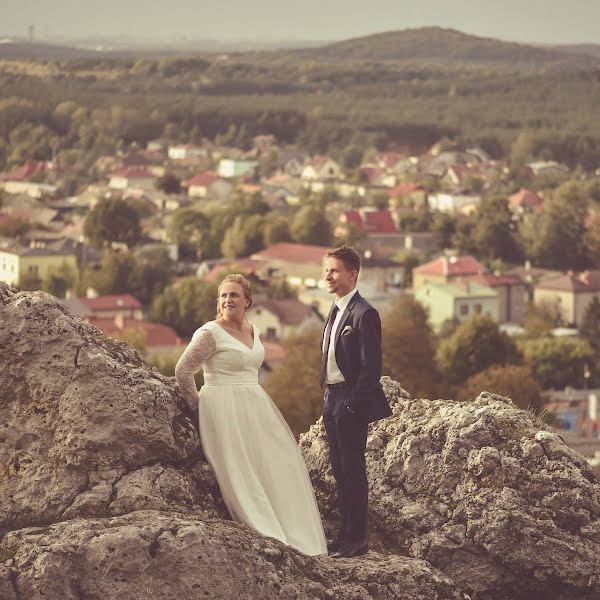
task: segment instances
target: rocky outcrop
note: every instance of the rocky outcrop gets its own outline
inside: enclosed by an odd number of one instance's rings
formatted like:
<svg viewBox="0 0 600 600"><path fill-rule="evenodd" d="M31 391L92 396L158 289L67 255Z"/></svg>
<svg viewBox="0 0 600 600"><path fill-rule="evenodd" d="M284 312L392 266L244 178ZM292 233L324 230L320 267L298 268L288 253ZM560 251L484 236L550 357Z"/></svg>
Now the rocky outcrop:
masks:
<svg viewBox="0 0 600 600"><path fill-rule="evenodd" d="M531 413L515 407L509 399L484 392L470 404L441 400L411 399L396 382L383 377L384 388L393 408L393 417L372 425L368 439L367 459L370 488L370 511L372 535L386 550L399 554L422 558L451 578L460 588L480 599L600 599L600 485L583 456L571 450L557 434ZM326 441L321 423L316 423L300 442L326 521L335 520L334 481L327 460Z"/></svg>
<svg viewBox="0 0 600 600"><path fill-rule="evenodd" d="M0 283L0 596L1 600L95 598L331 599L480 600L595 600L600 597L600 486L583 458L572 450L548 427L506 399L484 393L470 404L412 399L394 381L384 378L385 389L393 407L393 416L370 427L368 446L368 466L370 483L371 551L365 558L346 560L303 556L291 548L230 521L211 470L200 449L197 426L172 381L147 366L137 352L70 315L54 298L45 294L18 292ZM313 480L327 531L334 531L336 519L334 492L323 428L319 421L300 441Z"/></svg>
<svg viewBox="0 0 600 600"><path fill-rule="evenodd" d="M87 598L167 599L171 598L334 599L418 600L422 598L458 600L466 597L451 579L424 560L408 556L372 553L364 560L336 561L327 557L307 557L278 542L230 521L212 472L201 453L197 426L172 381L146 365L138 353L123 343L104 337L98 330L70 315L56 300L47 294L18 292L0 283L0 599L5 600L65 600Z"/></svg>

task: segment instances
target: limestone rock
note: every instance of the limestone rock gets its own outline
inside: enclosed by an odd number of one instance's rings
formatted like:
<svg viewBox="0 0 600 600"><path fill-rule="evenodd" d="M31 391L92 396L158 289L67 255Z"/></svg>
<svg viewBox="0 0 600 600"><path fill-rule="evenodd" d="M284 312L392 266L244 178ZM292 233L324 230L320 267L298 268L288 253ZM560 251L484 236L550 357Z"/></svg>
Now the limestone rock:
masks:
<svg viewBox="0 0 600 600"><path fill-rule="evenodd" d="M530 413L515 407L510 400L486 392L470 403L410 398L395 381L383 377L382 382L393 409L393 417L371 424L367 446L367 461L370 490L371 537L385 550L425 559L452 579L461 589L481 599L498 600L504 599L585 600L600 598L600 484L583 457L568 447L557 434ZM332 523L336 517L334 482L329 465L324 431L321 420L302 436L300 444L327 523Z"/></svg>
<svg viewBox="0 0 600 600"><path fill-rule="evenodd" d="M156 511L137 511L124 516L102 519L75 519L43 528L22 529L8 534L0 546L5 556L11 555L6 577L0 576L10 594L9 581L22 597L31 600L97 598L147 598L159 600L179 600L183 598L209 598L213 600L254 599L340 599L416 600L422 598L457 600L463 597L450 579L440 574L426 562L399 556L378 556L368 560L337 561L330 559L306 557L271 538L259 536L244 527L229 521L198 519Z"/></svg>
<svg viewBox="0 0 600 600"><path fill-rule="evenodd" d="M0 599L5 600L66 600L83 598L143 600L179 598L243 599L422 600L466 600L466 596L450 578L421 558L372 552L360 559L336 561L327 557L306 557L281 543L230 521L213 473L202 454L196 423L172 381L147 366L136 352L123 343L104 337L98 330L72 316L48 294L19 292L0 282Z"/></svg>
<svg viewBox="0 0 600 600"><path fill-rule="evenodd" d="M124 343L106 337L94 327L72 316L51 296L41 293L17 293L0 283L0 530L42 524L73 516L115 515L141 508L182 508L226 515L214 477L204 461L200 448L198 431L183 400L174 389L173 382L146 365L139 354Z"/></svg>

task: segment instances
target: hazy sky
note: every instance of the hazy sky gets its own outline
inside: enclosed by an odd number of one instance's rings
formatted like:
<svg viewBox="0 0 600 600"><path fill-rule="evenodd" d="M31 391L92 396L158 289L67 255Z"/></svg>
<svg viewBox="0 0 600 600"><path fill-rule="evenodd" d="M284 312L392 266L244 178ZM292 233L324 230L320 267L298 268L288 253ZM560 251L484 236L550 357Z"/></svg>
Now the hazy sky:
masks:
<svg viewBox="0 0 600 600"><path fill-rule="evenodd" d="M434 25L454 28L472 34L509 40L549 43L600 43L600 0L572 0L565 2L558 0L330 0L218 0L0 0L0 35L25 35L29 24L33 24L38 38L61 35L73 37L126 34L133 37L166 39L189 38L273 40L284 38L326 40L341 39L384 31Z"/></svg>

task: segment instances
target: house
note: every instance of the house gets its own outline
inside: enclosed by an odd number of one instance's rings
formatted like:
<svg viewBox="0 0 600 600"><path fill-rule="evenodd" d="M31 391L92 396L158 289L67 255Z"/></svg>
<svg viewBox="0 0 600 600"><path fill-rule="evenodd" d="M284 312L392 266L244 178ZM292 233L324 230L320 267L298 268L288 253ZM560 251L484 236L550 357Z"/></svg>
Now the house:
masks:
<svg viewBox="0 0 600 600"><path fill-rule="evenodd" d="M529 299L528 289L526 284L521 278L516 275L498 274L484 274L474 277L472 280L487 286L496 291L499 299L498 318L498 323L513 323L518 324L522 323L526 315Z"/></svg>
<svg viewBox="0 0 600 600"><path fill-rule="evenodd" d="M148 141L146 145L146 149L148 152L159 153L163 153L167 152L170 144L169 140L162 138L158 138L160 139L156 139Z"/></svg>
<svg viewBox="0 0 600 600"><path fill-rule="evenodd" d="M516 214L521 214L540 211L544 201L542 197L534 191L523 189L509 196L509 207L512 212Z"/></svg>
<svg viewBox="0 0 600 600"><path fill-rule="evenodd" d="M468 214L481 203L481 197L477 195L457 193L441 193L429 194L428 199L429 208L433 210L438 210L444 212Z"/></svg>
<svg viewBox="0 0 600 600"><path fill-rule="evenodd" d="M597 437L600 430L600 389L576 389L568 387L563 390L546 390L541 394L544 401L544 409L553 417L552 422L554 428L562 432L567 432L588 438ZM579 453L583 451L578 448Z"/></svg>
<svg viewBox="0 0 600 600"><path fill-rule="evenodd" d="M92 293L87 297L70 296L62 302L74 315L83 318L114 319L116 316L126 319L143 320L143 308L140 302L130 294L106 295L97 296Z"/></svg>
<svg viewBox="0 0 600 600"><path fill-rule="evenodd" d="M8 194L24 194L32 198L42 198L48 196L52 197L56 195L58 189L56 185L40 182L39 180L49 174L54 173L55 169L54 163L42 161L29 161L17 169L0 176L0 187Z"/></svg>
<svg viewBox="0 0 600 600"><path fill-rule="evenodd" d="M146 166L135 166L133 167L124 167L113 172L110 177L109 184L109 188L117 190L124 190L130 188L145 190L153 189L155 178Z"/></svg>
<svg viewBox="0 0 600 600"><path fill-rule="evenodd" d="M274 244L250 256L251 259L266 262L263 271L271 275L279 275L285 277L290 284L295 286L316 287L323 274L323 260L330 247L302 244L286 243L282 242Z"/></svg>
<svg viewBox="0 0 600 600"><path fill-rule="evenodd" d="M107 336L117 339L130 340L130 336L140 341L143 345L146 358L151 358L157 356L169 356L176 357L180 355L185 348L186 344L176 333L172 328L162 324L150 322L134 318L128 318L117 314L114 318L86 317L85 320L99 329Z"/></svg>
<svg viewBox="0 0 600 600"><path fill-rule="evenodd" d="M223 158L219 162L217 170L219 177L228 178L233 178L240 177L244 175L252 175L258 166L258 162L254 160L241 160L227 158Z"/></svg>
<svg viewBox="0 0 600 600"><path fill-rule="evenodd" d="M443 256L417 267L413 269L413 287L416 289L427 283L432 283L436 284L449 283L461 279L466 279L475 277L486 273L487 269L472 256Z"/></svg>
<svg viewBox="0 0 600 600"><path fill-rule="evenodd" d="M191 198L206 198L210 187L213 183L219 179L217 174L213 171L204 171L195 176L187 182L188 188L188 196Z"/></svg>
<svg viewBox="0 0 600 600"><path fill-rule="evenodd" d="M196 271L196 276L208 282L218 282L219 277L223 277L223 273L232 272L239 272L244 274L257 275L266 266L266 262L249 258L235 258L231 259L219 258L217 259L208 259L201 262Z"/></svg>
<svg viewBox="0 0 600 600"><path fill-rule="evenodd" d="M255 298L252 306L247 312L247 317L267 339L283 339L306 328L322 326L323 319L313 306L305 304L294 298L275 299L267 298Z"/></svg>
<svg viewBox="0 0 600 600"><path fill-rule="evenodd" d="M386 191L386 193L392 202L392 206L408 206L414 209L423 207L426 201L427 195L423 186L417 183L405 182L397 185Z"/></svg>
<svg viewBox="0 0 600 600"><path fill-rule="evenodd" d="M499 293L488 286L471 281L456 281L458 282L437 284L428 282L416 289L414 296L416 300L428 309L430 322L434 328L438 329L445 321L455 319L459 321L464 321L474 314L487 315L497 322L499 321Z"/></svg>
<svg viewBox="0 0 600 600"><path fill-rule="evenodd" d="M261 134L253 137L252 142L253 147L262 150L275 146L276 146L277 142L276 137L272 134Z"/></svg>
<svg viewBox="0 0 600 600"><path fill-rule="evenodd" d="M534 289L538 283L550 278L553 278L560 275L560 271L536 267L532 267L530 261L526 260L523 266L515 267L506 271L504 275L513 275L518 276L525 285L526 285L529 301L533 301Z"/></svg>
<svg viewBox="0 0 600 600"><path fill-rule="evenodd" d="M49 275L65 268L77 271L77 261L75 249L65 247L57 247L42 241L35 241L25 246L13 240L0 240L0 280L12 285L18 285L25 278L35 278L39 280L45 279Z"/></svg>
<svg viewBox="0 0 600 600"><path fill-rule="evenodd" d="M543 304L550 308L562 322L580 327L587 309L594 297L600 298L600 270L590 270L577 274L570 272L566 274L560 274L553 277L549 277L537 283L534 287L533 299L536 304Z"/></svg>
<svg viewBox="0 0 600 600"><path fill-rule="evenodd" d="M317 181L326 182L341 178L341 168L337 162L330 158L325 156L317 156L308 161L308 163L303 168L300 176L303 181L308 182Z"/></svg>
<svg viewBox="0 0 600 600"><path fill-rule="evenodd" d="M208 153L206 149L201 146L190 144L178 144L169 146L168 151L168 158L172 160L182 160L200 158L206 157Z"/></svg>
<svg viewBox="0 0 600 600"><path fill-rule="evenodd" d="M340 233L347 232L348 227L353 227L360 233L368 237L380 235L398 234L398 230L389 210L376 210L360 209L358 210L352 210L343 212L340 216Z"/></svg>
<svg viewBox="0 0 600 600"><path fill-rule="evenodd" d="M537 161L528 163L526 166L535 177L564 177L569 175L569 168L555 161Z"/></svg>
<svg viewBox="0 0 600 600"><path fill-rule="evenodd" d="M483 177L477 165L454 164L449 167L441 178L441 183L446 186L462 188L468 188L469 179L473 180L477 179L483 183Z"/></svg>

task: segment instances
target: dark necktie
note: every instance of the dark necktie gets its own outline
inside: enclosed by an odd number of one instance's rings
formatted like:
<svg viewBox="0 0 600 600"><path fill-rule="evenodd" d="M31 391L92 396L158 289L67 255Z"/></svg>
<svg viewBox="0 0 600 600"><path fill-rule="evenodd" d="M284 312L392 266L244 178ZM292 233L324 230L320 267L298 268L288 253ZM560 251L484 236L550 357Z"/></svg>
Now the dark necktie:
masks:
<svg viewBox="0 0 600 600"><path fill-rule="evenodd" d="M321 387L324 387L326 379L326 375L328 358L328 353L330 345L331 331L337 314L339 309L336 303L333 308L328 322L325 330L324 339L325 344L322 355L321 359L320 370L320 383Z"/></svg>

